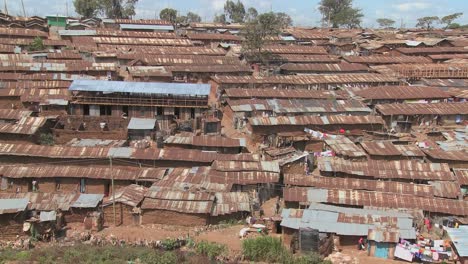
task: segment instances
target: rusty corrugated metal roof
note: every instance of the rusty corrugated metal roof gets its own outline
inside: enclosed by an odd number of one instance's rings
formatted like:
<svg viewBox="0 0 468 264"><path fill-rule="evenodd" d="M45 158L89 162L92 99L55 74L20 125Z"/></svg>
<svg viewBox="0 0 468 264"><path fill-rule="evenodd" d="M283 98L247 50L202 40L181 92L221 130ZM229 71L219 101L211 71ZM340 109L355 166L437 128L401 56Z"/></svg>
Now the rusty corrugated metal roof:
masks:
<svg viewBox="0 0 468 264"><path fill-rule="evenodd" d="M263 47L263 51L268 52L274 54L322 54L326 55L328 53L327 52L324 47L314 46L292 45L268 45Z"/></svg>
<svg viewBox="0 0 468 264"><path fill-rule="evenodd" d="M457 180L460 185L468 185L468 169L454 169L455 176Z"/></svg>
<svg viewBox="0 0 468 264"><path fill-rule="evenodd" d="M338 155L340 156L353 157L365 157L367 156L365 152L360 147L355 144L349 139L346 137L337 137L334 139L325 139L325 143Z"/></svg>
<svg viewBox="0 0 468 264"><path fill-rule="evenodd" d="M403 154L391 143L393 142L385 141L368 141L364 142L361 142L360 144L366 152L370 154L370 155L383 156L400 156Z"/></svg>
<svg viewBox="0 0 468 264"><path fill-rule="evenodd" d="M245 139L236 139L219 136L184 136L174 135L176 136L171 136L165 140L164 144L185 145L190 145L204 147L235 147L233 148L245 147Z"/></svg>
<svg viewBox="0 0 468 264"><path fill-rule="evenodd" d="M95 36L108 37L115 37L136 38L154 38L165 39L178 38L175 33L165 32L155 32L133 31L126 31L116 30L101 28L96 28L95 31L96 31Z"/></svg>
<svg viewBox="0 0 468 264"><path fill-rule="evenodd" d="M468 53L468 49L466 49L463 47L424 47L420 48L397 48L396 50L404 54L427 54L425 55L434 54L457 53Z"/></svg>
<svg viewBox="0 0 468 264"><path fill-rule="evenodd" d="M366 74L346 74L334 75L330 74L316 75L290 75L261 77L257 76L215 76L211 78L218 84L266 84L273 85L277 84L294 85L306 85L329 84L343 84L366 83L399 83L400 81L396 77L379 74L364 73Z"/></svg>
<svg viewBox="0 0 468 264"><path fill-rule="evenodd" d="M14 123L0 123L0 133L11 134L15 134L32 135L34 134L46 123L47 119L46 117L23 117Z"/></svg>
<svg viewBox="0 0 468 264"><path fill-rule="evenodd" d="M301 116L294 116L290 117L288 116L266 117L256 117L248 119L250 125L255 126L271 126L294 125L300 126L309 125L342 125L347 124L351 125L368 124L383 124L383 119L379 116L316 116L308 116L305 115Z"/></svg>
<svg viewBox="0 0 468 264"><path fill-rule="evenodd" d="M18 120L24 117L27 117L31 115L32 111L26 110L5 109L4 109L0 109L0 120Z"/></svg>
<svg viewBox="0 0 468 264"><path fill-rule="evenodd" d="M233 192L221 193L217 192L219 193L215 193L215 205L213 209L212 215L217 216L230 214L238 212L250 212L250 201L248 193L244 192Z"/></svg>
<svg viewBox="0 0 468 264"><path fill-rule="evenodd" d="M144 210L150 210L154 209L167 210L187 213L208 214L212 213L215 197L213 194L202 192L197 192L177 191L159 188L150 188L146 194L141 207Z"/></svg>
<svg viewBox="0 0 468 264"><path fill-rule="evenodd" d="M324 64L316 63L310 64L288 63L281 66L280 69L284 71L293 72L311 72L316 73L339 72L363 72L370 71L370 68L361 64L356 64L343 62L339 64Z"/></svg>
<svg viewBox="0 0 468 264"><path fill-rule="evenodd" d="M236 65L240 67L241 63L238 58L232 57L218 56L196 55L165 55L153 56L149 57L142 54L123 54L118 56L119 59L139 59L149 65L156 66L190 65L203 66L230 65Z"/></svg>
<svg viewBox="0 0 468 264"><path fill-rule="evenodd" d="M377 99L387 99L391 100L402 99L406 100L425 99L441 99L450 98L451 95L439 89L434 87L422 86L383 86L379 87L373 87L358 91L355 92L356 95L368 100Z"/></svg>
<svg viewBox="0 0 468 264"><path fill-rule="evenodd" d="M434 195L438 197L448 198L457 199L461 195L461 191L460 186L458 182L440 181L429 181L429 185L433 186L434 191Z"/></svg>
<svg viewBox="0 0 468 264"><path fill-rule="evenodd" d="M244 98L248 99L255 98L285 98L310 99L348 99L349 95L343 91L335 91L313 90L289 90L283 89L279 90L273 89L253 89L232 88L225 90L227 97L234 98Z"/></svg>
<svg viewBox="0 0 468 264"><path fill-rule="evenodd" d="M279 58L275 57L272 59L291 63L340 63L341 61L338 56L330 55L321 55L293 54L281 54L277 56Z"/></svg>
<svg viewBox="0 0 468 264"><path fill-rule="evenodd" d="M103 206L105 206L113 204L114 199L113 197L115 196L115 202L125 204L129 206L134 207L138 206L144 198L144 196L148 190L147 189L146 187L134 184L132 184L117 190L116 191L115 195L106 198L103 203Z"/></svg>
<svg viewBox="0 0 468 264"><path fill-rule="evenodd" d="M429 157L433 159L439 160L454 161L468 161L468 153L464 151L446 151L439 149L423 149L424 153Z"/></svg>
<svg viewBox="0 0 468 264"><path fill-rule="evenodd" d="M212 165L212 169L220 171L235 171L233 172L242 171L255 171L272 172L279 173L280 171L279 165L277 161L259 161L255 162L237 161L225 161L215 160Z"/></svg>
<svg viewBox="0 0 468 264"><path fill-rule="evenodd" d="M468 102L461 102L459 103L422 103L400 104L385 104L377 105L376 108L381 114L386 116L391 115L468 115Z"/></svg>
<svg viewBox="0 0 468 264"><path fill-rule="evenodd" d="M187 36L189 39L194 40L207 40L226 41L241 41L242 39L238 36L230 34L225 34L205 33L188 33Z"/></svg>
<svg viewBox="0 0 468 264"><path fill-rule="evenodd" d="M252 69L247 65L240 65L242 64L237 65L231 64L233 65L205 65L187 64L189 65L184 65L166 66L166 69L174 73L182 72L193 73L251 73Z"/></svg>
<svg viewBox="0 0 468 264"><path fill-rule="evenodd" d="M6 36L17 37L32 37L30 38L37 37L43 37L47 38L48 34L45 32L37 30L26 29L18 28L13 28L1 27L0 30L0 35Z"/></svg>
<svg viewBox="0 0 468 264"><path fill-rule="evenodd" d="M454 177L447 163L423 163L411 160L389 161L380 161L371 160L364 162L353 162L348 160L338 159L325 159L323 158L318 160L318 167L321 172L339 172L352 175L363 176L385 179L413 179L432 180L453 181Z"/></svg>
<svg viewBox="0 0 468 264"><path fill-rule="evenodd" d="M103 44L126 45L137 45L160 46L193 46L193 43L189 39L173 38L168 39L146 38L140 38L118 37L92 37L92 40L97 44Z"/></svg>
<svg viewBox="0 0 468 264"><path fill-rule="evenodd" d="M408 194L425 197L434 197L435 192L433 186L421 184L414 184L401 182L385 181L368 180L353 178L326 177L313 175L285 174L284 177L284 183L289 185L298 186L311 186L320 188L335 189L367 190L403 194Z"/></svg>
<svg viewBox="0 0 468 264"><path fill-rule="evenodd" d="M400 63L404 64L415 63L419 64L420 63L429 63L432 61L431 60L425 57L413 56L378 56L375 55L371 56L344 56L343 59L348 62L352 63L371 64L395 64Z"/></svg>

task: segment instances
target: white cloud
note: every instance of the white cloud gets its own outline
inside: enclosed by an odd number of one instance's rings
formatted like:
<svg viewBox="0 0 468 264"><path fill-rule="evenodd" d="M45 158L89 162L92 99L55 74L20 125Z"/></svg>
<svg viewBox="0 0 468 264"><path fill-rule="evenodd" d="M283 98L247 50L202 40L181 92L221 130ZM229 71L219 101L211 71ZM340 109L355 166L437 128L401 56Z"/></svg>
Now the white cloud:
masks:
<svg viewBox="0 0 468 264"><path fill-rule="evenodd" d="M406 12L412 10L422 10L431 7L431 4L430 4L426 2L408 2L404 3L393 5L393 7L402 12Z"/></svg>

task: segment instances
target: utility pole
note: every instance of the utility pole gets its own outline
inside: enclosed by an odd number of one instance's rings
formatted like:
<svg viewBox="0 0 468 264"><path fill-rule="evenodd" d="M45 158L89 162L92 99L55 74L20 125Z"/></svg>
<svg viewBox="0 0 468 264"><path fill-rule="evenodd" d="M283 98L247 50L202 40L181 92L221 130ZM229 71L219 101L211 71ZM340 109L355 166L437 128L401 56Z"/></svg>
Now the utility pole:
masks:
<svg viewBox="0 0 468 264"><path fill-rule="evenodd" d="M26 17L27 17L26 11L25 10L24 1L22 0L21 1L23 12L23 16Z"/></svg>
<svg viewBox="0 0 468 264"><path fill-rule="evenodd" d="M6 15L9 15L8 12L7 4L7 0L4 0L4 7Z"/></svg>
<svg viewBox="0 0 468 264"><path fill-rule="evenodd" d="M67 19L69 14L68 11L68 0L65 1L66 5L66 13Z"/></svg>
<svg viewBox="0 0 468 264"><path fill-rule="evenodd" d="M113 203L113 218L114 226L116 226L116 215L115 198L114 181L114 177L112 167L112 156L109 156L110 167L111 181L111 187Z"/></svg>

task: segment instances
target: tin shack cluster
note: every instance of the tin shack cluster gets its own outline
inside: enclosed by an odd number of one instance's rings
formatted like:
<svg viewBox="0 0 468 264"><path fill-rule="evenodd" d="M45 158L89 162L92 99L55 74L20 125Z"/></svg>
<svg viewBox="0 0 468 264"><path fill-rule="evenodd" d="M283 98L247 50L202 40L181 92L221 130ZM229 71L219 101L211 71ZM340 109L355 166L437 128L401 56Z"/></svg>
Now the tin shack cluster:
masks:
<svg viewBox="0 0 468 264"><path fill-rule="evenodd" d="M312 250L328 256L332 249L359 243L371 256L403 260L468 262L468 126L468 32L459 30L346 30L290 27L269 41L263 49L271 55L263 61L254 60L242 49L244 24L193 23L176 26L161 20L98 19L74 20L34 17L19 19L0 13L0 239L4 241L35 235L45 240L72 224L97 231L110 226L141 226L155 224L182 226L206 226L234 220L256 219L265 223L280 236L285 246L295 252ZM304 241L312 237L318 241L311 250ZM34 43L42 46L39 50L30 48Z"/></svg>

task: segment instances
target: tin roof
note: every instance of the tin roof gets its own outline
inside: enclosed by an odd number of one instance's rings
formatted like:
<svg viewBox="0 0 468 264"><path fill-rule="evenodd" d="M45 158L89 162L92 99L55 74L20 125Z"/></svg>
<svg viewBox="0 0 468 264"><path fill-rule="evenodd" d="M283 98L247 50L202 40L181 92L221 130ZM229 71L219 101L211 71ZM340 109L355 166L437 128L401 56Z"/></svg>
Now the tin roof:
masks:
<svg viewBox="0 0 468 264"><path fill-rule="evenodd" d="M215 160L212 165L212 167L214 170L230 172L231 171L237 172L242 171L253 171L272 172L279 173L280 171L279 165L277 161L259 161L255 162L239 161L227 161Z"/></svg>
<svg viewBox="0 0 468 264"><path fill-rule="evenodd" d="M375 228L379 226L386 227L393 227L401 230L401 238L414 239L416 236L415 230L411 225L407 226L407 222L411 223L411 217L386 217L387 213L384 211L374 211L370 216L366 209L356 209L346 214L335 211L330 207L325 210L319 208L300 210L302 209L283 209L282 214L282 220L281 225L285 227L296 229L305 228L310 228L317 229L321 232L330 233L334 233L341 235L363 236L368 234L369 229ZM371 220L362 222L358 221L346 221L346 219L353 219L357 220L362 219ZM396 221L396 225L392 222L384 222L392 219Z"/></svg>
<svg viewBox="0 0 468 264"><path fill-rule="evenodd" d="M433 159L439 160L454 161L468 161L468 153L464 151L447 151L435 149L423 149L424 153L429 157Z"/></svg>
<svg viewBox="0 0 468 264"><path fill-rule="evenodd" d="M384 56L373 55L369 56L344 56L343 59L348 62L350 63L373 64L395 64L400 63L404 64L413 63L429 63L432 61L431 60L425 57L413 56Z"/></svg>
<svg viewBox="0 0 468 264"><path fill-rule="evenodd" d="M455 176L457 180L460 185L468 185L468 170L466 169L454 169Z"/></svg>
<svg viewBox="0 0 468 264"><path fill-rule="evenodd" d="M371 155L378 156L401 156L420 157L424 157L425 155L417 146L413 145L395 145L389 141L366 141L359 144L364 148L364 150Z"/></svg>
<svg viewBox="0 0 468 264"><path fill-rule="evenodd" d="M97 207L99 203L103 200L104 195L102 194L87 194L81 193L78 198L72 203L71 207L78 208L93 208Z"/></svg>
<svg viewBox="0 0 468 264"><path fill-rule="evenodd" d="M16 213L24 211L27 207L29 202L29 200L24 198L14 198L10 199L0 199L0 215L5 214Z"/></svg>
<svg viewBox="0 0 468 264"><path fill-rule="evenodd" d="M190 145L204 147L237 147L237 148L246 146L245 139L241 138L242 139L236 139L219 136L190 136L176 135L168 137L165 141L165 144L184 145Z"/></svg>
<svg viewBox="0 0 468 264"><path fill-rule="evenodd" d="M136 130L152 130L155 128L157 120L156 119L148 118L140 118L132 117L127 127L127 129Z"/></svg>
<svg viewBox="0 0 468 264"><path fill-rule="evenodd" d="M15 134L32 135L34 134L46 123L47 119L46 117L23 117L14 123L0 123L0 133L11 134Z"/></svg>
<svg viewBox="0 0 468 264"><path fill-rule="evenodd" d="M194 40L205 40L224 41L239 41L243 40L238 36L229 34L223 34L203 33L188 33L187 36L189 39Z"/></svg>
<svg viewBox="0 0 468 264"><path fill-rule="evenodd" d="M113 197L115 196L115 202L125 204L129 206L134 207L138 206L144 198L145 193L147 192L147 188L143 186L138 185L134 184L131 184L120 189L116 190L115 195L113 195L106 198L103 203L103 206L107 206L113 204L114 199Z"/></svg>
<svg viewBox="0 0 468 264"><path fill-rule="evenodd" d="M112 81L84 80L75 80L68 89L72 91L105 92L122 93L156 94L188 95L207 96L210 92L210 85L206 84L176 83L166 83L144 82L134 82Z"/></svg>
<svg viewBox="0 0 468 264"><path fill-rule="evenodd" d="M326 55L327 51L323 47L315 46L292 45L291 45L268 45L263 47L263 51L268 52L274 54L322 54Z"/></svg>
<svg viewBox="0 0 468 264"><path fill-rule="evenodd" d="M367 206L387 208L393 208L422 209L425 211L464 216L468 215L468 202L459 200L436 198L421 197L412 195L388 193L371 191L326 189L306 188L285 188L284 193L285 201L294 201L304 203L325 203L360 206Z"/></svg>
<svg viewBox="0 0 468 264"><path fill-rule="evenodd" d="M286 174L284 176L284 183L289 185L298 186L311 186L320 188L335 189L365 190L414 195L424 197L434 197L435 193L434 187L430 185L406 183L402 182L384 181L369 180L353 178L326 177L314 175ZM448 197L446 196L435 195L441 197ZM453 198L452 196L447 198Z"/></svg>
<svg viewBox="0 0 468 264"><path fill-rule="evenodd" d="M387 104L377 105L376 108L378 112L385 116L392 115L464 115L468 114L468 102L462 102L458 103L422 103L400 104Z"/></svg>
<svg viewBox="0 0 468 264"><path fill-rule="evenodd" d="M450 171L448 164L442 163L423 163L411 160L389 161L381 161L371 160L364 162L355 162L338 158L330 159L322 158L318 160L318 167L321 172L339 172L352 175L363 176L381 179L410 179L433 180L451 181L454 180L454 176Z"/></svg>
<svg viewBox="0 0 468 264"><path fill-rule="evenodd" d="M380 74L364 73L366 74L346 74L334 75L330 74L316 75L289 75L260 77L258 76L215 76L211 78L218 84L265 84L273 85L277 84L294 85L303 85L326 84L342 84L365 83L399 83L398 79L394 77Z"/></svg>
<svg viewBox="0 0 468 264"><path fill-rule="evenodd" d="M154 189L150 188L146 194L141 207L144 210L152 210L156 209L173 211L185 213L202 214L210 214L212 213L215 197L214 195L208 193L198 192L192 192L176 191L159 188Z"/></svg>
<svg viewBox="0 0 468 264"><path fill-rule="evenodd" d="M434 195L438 197L448 198L457 199L461 194L460 185L458 182L440 181L429 181L428 183L432 186L433 186L434 191Z"/></svg>
<svg viewBox="0 0 468 264"><path fill-rule="evenodd" d="M182 72L203 73L251 73L252 69L247 65L210 65L203 65L191 64L187 65L183 64L185 65L166 66L166 69L174 73Z"/></svg>
<svg viewBox="0 0 468 264"><path fill-rule="evenodd" d="M276 57L273 57L273 60L281 61L289 63L340 63L341 61L338 56L330 55L320 55L310 54L312 55L304 54L280 54Z"/></svg>
<svg viewBox="0 0 468 264"><path fill-rule="evenodd" d="M322 64L318 63L308 64L288 63L281 66L280 69L284 71L293 72L312 72L316 73L339 72L365 72L370 71L370 68L361 64L356 64L344 62L339 64Z"/></svg>
<svg viewBox="0 0 468 264"><path fill-rule="evenodd" d="M99 167L95 166L87 167L79 166L49 165L0 165L0 175L7 178L78 178L101 179L111 179L113 175L115 180L136 180L140 178L157 178L164 174L164 170L157 168L115 167L112 170L108 167Z"/></svg>
<svg viewBox="0 0 468 264"><path fill-rule="evenodd" d="M468 226L463 226L463 225L458 228L450 228L444 227L455 248L457 253L460 257L468 257Z"/></svg>
<svg viewBox="0 0 468 264"><path fill-rule="evenodd" d="M223 56L227 53L224 49L220 48L215 48L195 46L184 47L176 46L127 46L123 45L117 46L113 46L101 45L100 49L106 50L112 48L113 51L118 51L118 58L137 58L142 57L141 53L145 54L166 55L200 55L219 56ZM129 50L133 50L130 53Z"/></svg>
<svg viewBox="0 0 468 264"><path fill-rule="evenodd" d="M342 125L347 124L351 125L368 124L383 124L383 119L378 116L336 116L323 116L303 115L301 116L294 116L260 117L254 117L248 119L251 126L271 126L294 125L298 126L313 125Z"/></svg>
<svg viewBox="0 0 468 264"><path fill-rule="evenodd" d="M120 29L123 30L142 30L169 31L173 31L174 29L175 28L171 25L161 25L135 24L120 24Z"/></svg>
<svg viewBox="0 0 468 264"><path fill-rule="evenodd" d="M154 46L193 46L192 41L188 39L176 38L165 39L151 38L140 38L118 37L92 37L93 42L99 45L103 44L126 45L140 45L145 46L143 45Z"/></svg>
<svg viewBox="0 0 468 264"><path fill-rule="evenodd" d="M310 90L306 90L272 89L250 88L246 89L238 88L231 88L229 89L225 89L224 91L228 97L233 98L244 98L248 99L255 98L285 98L310 99L330 99L334 98L339 99L346 99L350 97L345 92L341 91Z"/></svg>
<svg viewBox="0 0 468 264"><path fill-rule="evenodd" d="M425 47L421 48L397 48L396 50L401 53L406 54L424 54L426 55L431 54L435 54L456 53L468 53L468 49L466 49L463 47Z"/></svg>
<svg viewBox="0 0 468 264"><path fill-rule="evenodd" d="M0 109L0 119L3 120L18 120L24 118L22 117L27 117L31 115L32 111L25 110L7 109Z"/></svg>
<svg viewBox="0 0 468 264"><path fill-rule="evenodd" d="M159 32L137 31L125 31L117 30L102 28L98 28L97 27L95 36L106 36L119 37L123 37L150 38L159 38L163 39L178 38L175 33L171 32Z"/></svg>
<svg viewBox="0 0 468 264"><path fill-rule="evenodd" d="M18 28L13 28L1 27L0 30L0 35L13 37L48 37L48 34L45 32L37 30L26 29Z"/></svg>
<svg viewBox="0 0 468 264"><path fill-rule="evenodd" d="M114 19L104 18L106 19L102 19L103 24L104 23L119 24L125 24L144 25L171 25L171 22L169 21L157 19Z"/></svg>
<svg viewBox="0 0 468 264"><path fill-rule="evenodd" d="M365 157L367 156L365 152L360 147L355 144L349 139L346 137L338 137L334 139L325 139L325 143L338 155L340 156L355 157Z"/></svg>
<svg viewBox="0 0 468 264"><path fill-rule="evenodd" d="M219 193L215 193L215 205L213 209L212 215L217 216L230 214L238 212L251 212L249 194L245 192L233 192L221 193L217 192Z"/></svg>
<svg viewBox="0 0 468 264"><path fill-rule="evenodd" d="M128 53L126 54L119 54L116 56L120 59L137 59L149 65L156 66L206 66L204 67L223 65L225 66L230 65L238 66L239 67L244 66L244 67L248 65L242 65L238 58L234 57L219 56L197 55L193 55L165 54L157 56L145 56L139 53ZM177 70L177 67L172 68Z"/></svg>
<svg viewBox="0 0 468 264"><path fill-rule="evenodd" d="M368 100L379 99L388 99L392 100L401 99L409 100L420 99L439 99L450 98L451 95L439 89L434 87L422 86L383 86L379 87L373 87L354 92L356 95Z"/></svg>

